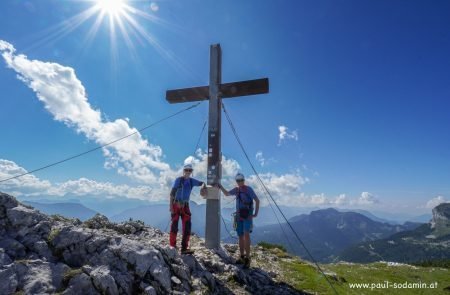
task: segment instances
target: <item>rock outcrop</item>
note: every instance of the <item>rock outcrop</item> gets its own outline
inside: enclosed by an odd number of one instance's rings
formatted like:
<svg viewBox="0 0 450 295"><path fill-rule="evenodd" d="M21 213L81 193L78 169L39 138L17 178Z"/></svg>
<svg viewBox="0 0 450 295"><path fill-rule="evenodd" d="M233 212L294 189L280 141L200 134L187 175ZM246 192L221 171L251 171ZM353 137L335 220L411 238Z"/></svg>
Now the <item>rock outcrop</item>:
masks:
<svg viewBox="0 0 450 295"><path fill-rule="evenodd" d="M204 248L204 241L196 236L192 237L191 247L196 250L194 255L179 255L177 251L169 246L167 234L136 221L130 221L118 224L109 222L107 218L99 214L84 222L59 216L47 216L29 206L21 204L12 196L0 192L0 294L14 294L20 292L24 294L213 294L301 294L303 293L277 280L279 270L270 261L278 258L255 248L254 255L268 262L266 267L253 267L249 269L243 269L235 263L234 255L238 253L236 245L226 244L219 250L209 250Z"/></svg>
<svg viewBox="0 0 450 295"><path fill-rule="evenodd" d="M432 212L432 216L431 227L436 229L443 228L450 228L450 203L442 203L434 208L433 208Z"/></svg>

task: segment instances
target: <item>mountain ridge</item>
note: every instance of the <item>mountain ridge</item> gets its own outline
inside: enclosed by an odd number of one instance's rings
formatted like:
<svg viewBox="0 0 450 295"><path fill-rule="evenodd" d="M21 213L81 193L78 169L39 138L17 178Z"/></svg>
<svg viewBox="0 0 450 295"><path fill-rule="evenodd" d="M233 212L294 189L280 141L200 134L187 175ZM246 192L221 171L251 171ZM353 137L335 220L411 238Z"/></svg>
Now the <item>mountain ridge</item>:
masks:
<svg viewBox="0 0 450 295"><path fill-rule="evenodd" d="M366 263L381 260L379 259L405 263L409 263L430 260L450 259L450 203L443 203L432 209L433 217L431 221L412 230L399 233L390 236L386 238L358 244L344 250L339 256L341 260L353 262Z"/></svg>
<svg viewBox="0 0 450 295"><path fill-rule="evenodd" d="M325 262L329 262L334 261L340 252L353 244L368 240L376 240L417 226L417 224L409 223L402 225L394 225L387 223L383 223L372 220L366 216L355 212L341 212L333 208L315 210L310 213L297 216L290 219L290 223L318 261ZM266 241L272 243L278 243L283 245L291 252L305 259L310 259L305 250L297 247L292 250L290 246L291 242L287 242L284 233L288 235L292 236L290 227L285 223L278 225L273 225L258 227L258 229L253 235L253 242ZM280 226L284 229L280 232Z"/></svg>

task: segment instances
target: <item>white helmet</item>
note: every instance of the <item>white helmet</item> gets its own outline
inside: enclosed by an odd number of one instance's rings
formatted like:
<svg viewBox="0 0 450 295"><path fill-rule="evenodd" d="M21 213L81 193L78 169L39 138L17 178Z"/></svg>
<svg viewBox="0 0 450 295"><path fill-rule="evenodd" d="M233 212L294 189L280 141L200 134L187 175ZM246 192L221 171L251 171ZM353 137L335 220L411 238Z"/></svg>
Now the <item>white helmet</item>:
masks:
<svg viewBox="0 0 450 295"><path fill-rule="evenodd" d="M238 173L237 175L236 173L235 180L238 181L245 180L245 178L243 174L242 173Z"/></svg>
<svg viewBox="0 0 450 295"><path fill-rule="evenodd" d="M187 169L192 170L193 170L192 164L185 164L183 168L183 170L189 170Z"/></svg>

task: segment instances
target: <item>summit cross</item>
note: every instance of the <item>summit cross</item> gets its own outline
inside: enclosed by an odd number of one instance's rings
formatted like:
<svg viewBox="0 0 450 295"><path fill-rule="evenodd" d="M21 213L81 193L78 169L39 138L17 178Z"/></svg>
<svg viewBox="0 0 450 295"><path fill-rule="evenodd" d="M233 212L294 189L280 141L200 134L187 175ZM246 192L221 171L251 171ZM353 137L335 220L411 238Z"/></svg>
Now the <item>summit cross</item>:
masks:
<svg viewBox="0 0 450 295"><path fill-rule="evenodd" d="M264 94L269 92L269 80L266 78L228 83L221 84L221 56L222 56L220 44L214 44L210 46L210 73L209 86L204 86L180 89L170 90L166 91L166 100L171 104L176 103L189 102L205 100L209 100L208 132L207 185L214 186L221 183L222 170L221 161L221 121L222 99L249 95ZM206 247L210 249L218 249L220 246L220 212L221 208L220 201L220 191L217 189L208 190L208 195L206 208L205 241Z"/></svg>

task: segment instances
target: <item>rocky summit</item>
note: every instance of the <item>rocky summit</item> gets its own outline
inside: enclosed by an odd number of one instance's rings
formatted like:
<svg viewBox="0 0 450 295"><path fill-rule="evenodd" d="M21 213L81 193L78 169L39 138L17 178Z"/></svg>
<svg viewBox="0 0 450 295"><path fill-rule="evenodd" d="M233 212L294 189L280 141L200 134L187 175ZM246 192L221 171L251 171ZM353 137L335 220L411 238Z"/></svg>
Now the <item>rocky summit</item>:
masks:
<svg viewBox="0 0 450 295"><path fill-rule="evenodd" d="M144 225L141 221L131 221L120 223L112 223L105 217L98 214L83 223L77 219L70 219L57 215L48 216L31 207L20 203L12 196L0 192L0 294L181 294L304 294L281 281L280 270L274 262L278 258L257 246L253 253L254 264L249 270L235 264L238 252L237 245L225 244L218 250L205 249L203 240L194 235L191 240L191 248L195 250L194 255L181 255L173 248L168 245L168 234ZM256 261L265 261L264 267Z"/></svg>

